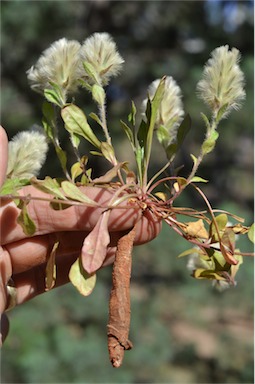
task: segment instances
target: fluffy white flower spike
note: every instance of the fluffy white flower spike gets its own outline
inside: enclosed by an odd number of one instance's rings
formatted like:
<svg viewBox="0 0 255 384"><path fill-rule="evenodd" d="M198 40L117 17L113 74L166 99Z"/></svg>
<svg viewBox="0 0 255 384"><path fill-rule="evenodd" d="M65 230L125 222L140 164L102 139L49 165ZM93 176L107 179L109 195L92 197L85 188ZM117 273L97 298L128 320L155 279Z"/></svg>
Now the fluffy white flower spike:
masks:
<svg viewBox="0 0 255 384"><path fill-rule="evenodd" d="M37 131L23 131L15 135L13 139L9 142L8 147L8 157L7 178L12 178L29 179L34 176L38 174L46 158L48 146L45 135Z"/></svg>
<svg viewBox="0 0 255 384"><path fill-rule="evenodd" d="M199 81L197 88L199 96L212 110L216 115L223 106L225 108L221 117L226 117L232 109L239 109L243 100L245 99L244 82L244 75L239 66L240 57L241 57L239 50L235 48L229 50L229 46L225 45L217 48L211 53L211 57L206 64L203 73L203 79Z"/></svg>
<svg viewBox="0 0 255 384"><path fill-rule="evenodd" d="M111 77L117 76L121 69L124 62L124 60L120 55L117 50L116 45L111 36L107 33L94 33L93 35L85 40L82 46L80 51L82 63L83 62L89 63L92 67L100 83L99 85L103 85L104 86L108 84ZM90 82L94 83L95 81L90 77ZM83 75L84 77L84 70Z"/></svg>
<svg viewBox="0 0 255 384"><path fill-rule="evenodd" d="M44 51L34 67L33 65L27 72L29 80L31 84L31 88L42 93L47 89L52 89L51 82L58 85L64 95L68 92L73 92L77 89L78 83L78 72L80 43L77 41L68 41L65 37L52 44L49 48Z"/></svg>
<svg viewBox="0 0 255 384"><path fill-rule="evenodd" d="M170 76L166 76L164 93L158 112L155 126L157 130L157 137L160 142L165 148L175 140L177 134L177 130L181 123L182 119L184 115L183 104L181 98L181 90L174 79ZM148 93L151 100L153 98L160 83L160 78L151 83L148 89ZM147 99L143 101L142 109L144 114L146 109Z"/></svg>

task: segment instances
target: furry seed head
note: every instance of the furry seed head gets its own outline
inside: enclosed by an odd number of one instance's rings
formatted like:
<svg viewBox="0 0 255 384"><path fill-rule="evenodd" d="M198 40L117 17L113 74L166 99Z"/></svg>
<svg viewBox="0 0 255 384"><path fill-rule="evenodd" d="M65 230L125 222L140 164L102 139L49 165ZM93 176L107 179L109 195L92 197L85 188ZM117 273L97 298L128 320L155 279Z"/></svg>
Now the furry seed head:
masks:
<svg viewBox="0 0 255 384"><path fill-rule="evenodd" d="M111 36L107 33L94 33L93 35L85 40L81 48L80 53L82 62L86 62L90 64L101 82L102 83L98 85L102 85L104 86L108 84L111 77L117 76L121 69L124 62L123 58L120 55L117 50L116 45ZM88 81L93 83L94 82L91 77ZM84 69L82 75L84 78Z"/></svg>
<svg viewBox="0 0 255 384"><path fill-rule="evenodd" d="M166 76L164 94L161 102L159 108L158 112L155 126L157 130L157 136L159 141L165 148L174 141L176 140L177 130L181 122L184 115L183 104L181 98L181 90L174 79L170 76ZM157 80L153 81L149 87L148 92L150 99L153 98L159 85L160 81L158 78ZM143 101L142 108L142 113L144 116L148 99Z"/></svg>
<svg viewBox="0 0 255 384"><path fill-rule="evenodd" d="M43 52L36 64L27 71L28 79L31 84L31 88L42 93L47 89L52 88L50 82L54 83L59 86L63 93L70 92L74 92L77 88L78 84L77 71L78 71L79 57L80 43L74 40L68 41L65 37L53 43L48 49Z"/></svg>
<svg viewBox="0 0 255 384"><path fill-rule="evenodd" d="M8 158L7 177L12 178L29 179L34 176L38 174L45 160L48 146L45 135L37 131L23 131L15 135L8 145Z"/></svg>
<svg viewBox="0 0 255 384"><path fill-rule="evenodd" d="M225 45L217 48L211 53L211 57L206 64L204 70L202 80L199 81L197 88L199 97L209 106L214 113L217 113L222 107L226 108L222 117L226 117L232 109L239 109L243 100L245 99L244 82L244 75L239 66L240 57L241 57L239 50L235 48L229 50L229 46Z"/></svg>

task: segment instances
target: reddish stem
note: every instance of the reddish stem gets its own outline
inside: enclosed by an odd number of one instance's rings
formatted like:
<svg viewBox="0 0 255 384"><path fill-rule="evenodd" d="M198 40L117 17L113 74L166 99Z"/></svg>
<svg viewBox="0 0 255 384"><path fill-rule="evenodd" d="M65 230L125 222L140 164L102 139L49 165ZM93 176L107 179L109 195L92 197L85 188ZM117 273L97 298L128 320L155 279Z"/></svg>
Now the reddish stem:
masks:
<svg viewBox="0 0 255 384"><path fill-rule="evenodd" d="M135 225L133 229L119 239L112 273L112 287L109 306L109 322L107 327L108 329L108 345L109 355L112 365L117 368L121 366L125 350L128 350L132 348L132 344L128 339L130 324L130 283L132 259L132 252L136 229Z"/></svg>

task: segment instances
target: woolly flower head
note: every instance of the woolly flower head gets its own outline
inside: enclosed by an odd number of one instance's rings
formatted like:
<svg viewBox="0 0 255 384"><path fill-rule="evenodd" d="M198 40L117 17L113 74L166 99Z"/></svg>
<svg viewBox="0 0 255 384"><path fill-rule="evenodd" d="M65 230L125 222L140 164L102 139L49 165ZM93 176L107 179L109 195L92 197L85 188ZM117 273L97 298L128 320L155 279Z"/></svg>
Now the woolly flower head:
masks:
<svg viewBox="0 0 255 384"><path fill-rule="evenodd" d="M111 77L117 76L121 69L124 62L123 58L120 55L117 50L116 45L108 33L94 33L93 35L85 40L81 48L80 53L82 62L89 63L92 67L100 84L98 85L107 85ZM89 81L93 83L96 81L90 77ZM84 70L83 75L84 77Z"/></svg>
<svg viewBox="0 0 255 384"><path fill-rule="evenodd" d="M241 57L239 50L235 48L229 50L229 46L225 45L217 48L211 53L211 57L206 64L204 70L202 80L199 81L197 88L199 97L211 108L214 113L216 113L224 106L224 114L220 117L226 117L231 110L240 108L242 100L245 99L244 82L244 75L239 66L240 57Z"/></svg>
<svg viewBox="0 0 255 384"><path fill-rule="evenodd" d="M7 178L14 178L29 179L34 176L38 174L45 160L48 146L45 135L37 131L23 131L15 135L13 139L9 142L8 147L8 157Z"/></svg>
<svg viewBox="0 0 255 384"><path fill-rule="evenodd" d="M174 79L170 76L167 76L165 80L165 85L163 97L159 107L155 126L157 130L157 137L160 142L165 148L173 142L176 138L178 128L182 120L184 113L183 106L181 98L181 90ZM161 79L157 79L151 83L148 89L148 94L151 100L153 98L159 85ZM148 99L143 101L142 108L142 113L144 116Z"/></svg>
<svg viewBox="0 0 255 384"><path fill-rule="evenodd" d="M47 89L53 88L50 83L56 83L65 95L66 92L73 92L77 89L78 83L78 71L79 57L80 43L74 40L68 41L65 37L53 43L48 49L43 52L36 64L27 71L28 79L31 84L31 88L42 93Z"/></svg>

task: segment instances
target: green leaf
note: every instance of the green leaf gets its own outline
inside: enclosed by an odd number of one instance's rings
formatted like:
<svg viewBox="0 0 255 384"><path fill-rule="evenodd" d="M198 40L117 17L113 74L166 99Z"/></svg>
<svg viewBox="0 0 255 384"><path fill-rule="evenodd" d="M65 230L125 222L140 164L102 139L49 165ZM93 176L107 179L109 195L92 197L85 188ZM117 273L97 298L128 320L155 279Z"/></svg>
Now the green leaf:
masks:
<svg viewBox="0 0 255 384"><path fill-rule="evenodd" d="M207 116L201 112L201 114L200 112L201 116L203 119L205 123L207 131L211 130L210 129L210 124L209 120Z"/></svg>
<svg viewBox="0 0 255 384"><path fill-rule="evenodd" d="M217 114L216 121L218 124L219 122L220 121L227 110L229 106L228 102L227 104L223 105L220 109Z"/></svg>
<svg viewBox="0 0 255 384"><path fill-rule="evenodd" d="M110 163L114 163L115 161L115 157L114 148L109 143L105 142L101 142L101 144L100 148L103 155Z"/></svg>
<svg viewBox="0 0 255 384"><path fill-rule="evenodd" d="M98 203L86 196L84 192L81 192L81 191L76 185L71 182L67 181L63 181L61 184L62 189L66 196L70 199L86 203L87 205L95 207L98 206Z"/></svg>
<svg viewBox="0 0 255 384"><path fill-rule="evenodd" d="M89 114L90 117L95 121L96 121L102 128L103 124L98 115L92 112L92 113Z"/></svg>
<svg viewBox="0 0 255 384"><path fill-rule="evenodd" d="M95 135L92 130L87 121L87 119L85 115L82 110L75 105L73 104L69 104L62 108L61 113L61 115L65 124L65 126L68 132L72 134L73 133L77 134L83 137L97 148L100 148L100 142Z"/></svg>
<svg viewBox="0 0 255 384"><path fill-rule="evenodd" d="M206 183L209 181L198 176L194 176L191 180L191 182L195 183L196 182L201 182Z"/></svg>
<svg viewBox="0 0 255 384"><path fill-rule="evenodd" d="M100 84L100 78L96 70L92 64L86 61L84 61L83 64L83 66L87 74L96 84Z"/></svg>
<svg viewBox="0 0 255 384"><path fill-rule="evenodd" d="M66 153L60 146L55 143L55 150L59 160L62 168L65 174L66 171L67 159Z"/></svg>
<svg viewBox="0 0 255 384"><path fill-rule="evenodd" d="M254 243L254 236L255 238L254 229L254 224L252 224L248 232L248 237L250 241Z"/></svg>
<svg viewBox="0 0 255 384"><path fill-rule="evenodd" d="M87 165L88 158L87 156L83 156L80 160L80 161L73 164L71 168L71 173L72 181L73 181L85 171L86 163Z"/></svg>
<svg viewBox="0 0 255 384"><path fill-rule="evenodd" d="M193 161L194 165L195 166L197 162L197 157L196 157L192 154L190 154L191 157Z"/></svg>
<svg viewBox="0 0 255 384"><path fill-rule="evenodd" d="M202 145L202 151L203 155L210 153L214 148L217 140L219 136L218 132L216 130L212 130L208 138L206 138Z"/></svg>
<svg viewBox="0 0 255 384"><path fill-rule="evenodd" d="M133 133L131 129L124 121L120 120L121 126L126 134L134 152L135 152L135 144L134 137Z"/></svg>
<svg viewBox="0 0 255 384"><path fill-rule="evenodd" d="M84 269L82 265L81 258L78 258L72 266L69 272L69 278L71 282L83 296L87 296L91 294L95 286L96 282L96 274L88 274Z"/></svg>
<svg viewBox="0 0 255 384"><path fill-rule="evenodd" d="M46 291L47 291L53 288L55 284L56 280L56 265L55 260L56 256L56 252L59 245L59 241L54 244L49 257L47 261L46 268L45 287Z"/></svg>
<svg viewBox="0 0 255 384"><path fill-rule="evenodd" d="M158 141L160 141L158 142L164 146L164 142L165 143L169 142L169 132L167 128L165 126L161 125L160 125L157 130L156 132Z"/></svg>
<svg viewBox="0 0 255 384"><path fill-rule="evenodd" d="M135 117L136 119L136 111L137 113L136 107L134 102L132 100L131 110L130 114L128 116L128 120L134 127L135 125L136 121Z"/></svg>
<svg viewBox="0 0 255 384"><path fill-rule="evenodd" d="M62 107L64 103L60 93L59 90L55 89L45 89L44 91L44 95L47 101L60 107L60 108Z"/></svg>
<svg viewBox="0 0 255 384"><path fill-rule="evenodd" d="M30 202L28 201L20 200L19 203L18 207L22 210L21 211L17 219L17 221L21 226L25 234L26 235L30 237L31 236L33 236L36 230L36 228L35 224L29 215L27 209L27 204Z"/></svg>
<svg viewBox="0 0 255 384"><path fill-rule="evenodd" d="M12 179L6 179L4 183L0 189L0 193L2 196L10 194L16 194L18 190L24 186L31 184L29 183L31 182L27 179L24 179L14 178Z"/></svg>
<svg viewBox="0 0 255 384"><path fill-rule="evenodd" d="M174 157L177 152L181 146L185 138L191 127L191 119L189 114L186 114L179 128L178 129L176 141L176 143L172 143L165 149L167 157L169 160L173 160Z"/></svg>
<svg viewBox="0 0 255 384"><path fill-rule="evenodd" d="M92 96L95 102L101 106L104 105L106 96L103 87L100 86L96 84L95 83L92 87Z"/></svg>
<svg viewBox="0 0 255 384"><path fill-rule="evenodd" d="M226 214L219 214L219 215L215 217L215 219L217 226L218 230L220 234L221 235L224 231L226 227L228 220L228 218ZM212 220L210 227L209 232L213 242L215 242L219 241L219 239L215 225L213 221Z"/></svg>
<svg viewBox="0 0 255 384"><path fill-rule="evenodd" d="M61 192L61 187L59 183L56 179L52 179L51 177L47 176L46 177L44 180L37 180L39 179L33 178L31 180L31 184L38 189L46 193L48 193L62 200L66 200L66 198L62 191Z"/></svg>
<svg viewBox="0 0 255 384"><path fill-rule="evenodd" d="M50 140L54 142L54 127L53 129L55 122L55 112L54 108L52 104L46 101L43 104L42 109L43 115L44 117L42 121L44 130L47 136Z"/></svg>

